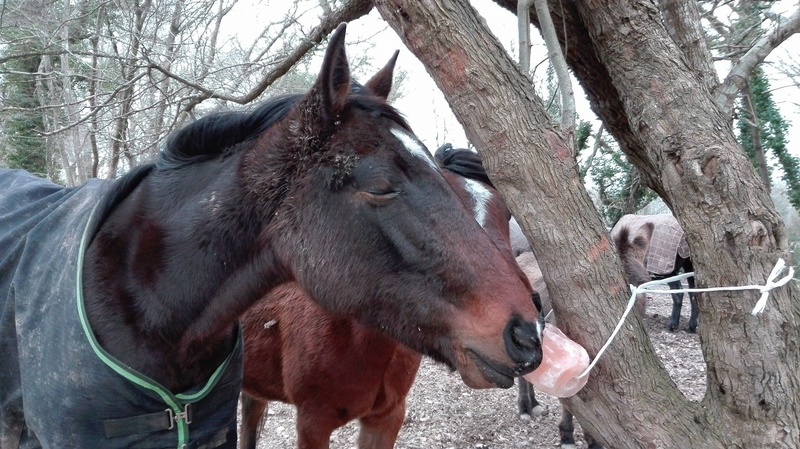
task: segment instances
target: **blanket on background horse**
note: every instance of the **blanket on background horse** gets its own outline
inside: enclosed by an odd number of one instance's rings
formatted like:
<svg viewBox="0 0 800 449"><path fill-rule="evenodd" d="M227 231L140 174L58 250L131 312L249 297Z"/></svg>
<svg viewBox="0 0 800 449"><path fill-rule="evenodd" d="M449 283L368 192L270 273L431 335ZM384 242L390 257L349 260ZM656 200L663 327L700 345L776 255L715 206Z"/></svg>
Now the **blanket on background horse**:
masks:
<svg viewBox="0 0 800 449"><path fill-rule="evenodd" d="M86 319L80 282L83 251L97 224L90 217L94 208L111 188L112 182L95 180L76 188L63 188L19 170L0 170L0 362L0 449L29 448L200 448L236 447L236 410L241 382L242 344L240 338L231 354L206 384L180 394L173 394L153 381L127 367L99 347Z"/></svg>
<svg viewBox="0 0 800 449"><path fill-rule="evenodd" d="M676 254L684 258L690 258L690 250L683 231L675 217L671 214L659 214L655 215L625 215L617 222L611 232L612 236L616 236L619 231L624 225L630 229L630 239L634 238L640 233L643 226L649 222L654 224L654 228L647 254L644 261L644 265L651 274L658 275L664 275L671 274L675 268Z"/></svg>

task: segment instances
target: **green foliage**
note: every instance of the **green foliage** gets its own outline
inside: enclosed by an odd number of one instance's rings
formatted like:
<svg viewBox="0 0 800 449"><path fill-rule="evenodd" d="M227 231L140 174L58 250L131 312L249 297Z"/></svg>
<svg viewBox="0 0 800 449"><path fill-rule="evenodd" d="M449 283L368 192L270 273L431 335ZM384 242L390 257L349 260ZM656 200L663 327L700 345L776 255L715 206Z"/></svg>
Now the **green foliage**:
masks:
<svg viewBox="0 0 800 449"><path fill-rule="evenodd" d="M591 122L580 119L576 127L575 136L575 147L577 152L579 153L588 148L588 140L591 135L592 130L592 126Z"/></svg>
<svg viewBox="0 0 800 449"><path fill-rule="evenodd" d="M769 82L761 68L757 68L750 76L749 84L752 95L751 101L755 112L755 118L741 101L739 105L739 113L740 119L737 124L739 141L748 156L753 162L757 164L753 143L753 131L750 124L756 124L760 132L761 144L765 152L769 151L774 157L781 172L781 179L786 183L786 192L790 202L794 208L800 210L800 160L788 153L786 134L788 130L788 125L777 108L771 94ZM771 174L773 167L767 166Z"/></svg>
<svg viewBox="0 0 800 449"><path fill-rule="evenodd" d="M41 55L45 50L41 41L36 35L14 25L14 16L5 18L11 23L5 23L0 30L0 55L9 58L0 67L2 75L2 93L5 111L0 122L4 136L0 159L3 159L9 168L20 168L40 176L49 178L55 182L59 181L60 166L48 153L45 138L41 135L45 129L41 103L37 92L36 77L40 70Z"/></svg>
<svg viewBox="0 0 800 449"><path fill-rule="evenodd" d="M5 94L5 104L7 108L17 110L7 116L3 123L3 129L5 134L4 157L10 168L21 168L40 176L46 177L50 171L47 153L44 140L40 135L44 128L42 114L38 110L40 104L36 96L34 77L27 73L36 73L39 65L39 56L30 56L23 58L14 59L8 62L4 66L9 73L5 75L3 81Z"/></svg>
<svg viewBox="0 0 800 449"><path fill-rule="evenodd" d="M601 136L601 142L597 143L599 150L587 172L597 192L597 207L606 224L610 226L618 220L622 215L634 213L656 198L656 194L641 183L638 171L633 165L629 163L622 152L611 139ZM578 148L586 148L585 144ZM580 129L586 125L582 123Z"/></svg>

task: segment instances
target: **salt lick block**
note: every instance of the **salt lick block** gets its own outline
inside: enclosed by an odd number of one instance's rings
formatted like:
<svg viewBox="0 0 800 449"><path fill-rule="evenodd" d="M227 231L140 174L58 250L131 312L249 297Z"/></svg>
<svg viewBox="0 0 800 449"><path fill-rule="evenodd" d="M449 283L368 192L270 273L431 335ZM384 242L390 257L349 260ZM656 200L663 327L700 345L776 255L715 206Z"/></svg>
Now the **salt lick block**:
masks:
<svg viewBox="0 0 800 449"><path fill-rule="evenodd" d="M542 341L543 358L539 368L522 377L533 384L540 391L557 397L564 398L572 396L584 386L588 379L588 374L581 378L577 378L588 366L590 361L587 351L581 346L564 335L562 331L552 324L547 324L543 332Z"/></svg>

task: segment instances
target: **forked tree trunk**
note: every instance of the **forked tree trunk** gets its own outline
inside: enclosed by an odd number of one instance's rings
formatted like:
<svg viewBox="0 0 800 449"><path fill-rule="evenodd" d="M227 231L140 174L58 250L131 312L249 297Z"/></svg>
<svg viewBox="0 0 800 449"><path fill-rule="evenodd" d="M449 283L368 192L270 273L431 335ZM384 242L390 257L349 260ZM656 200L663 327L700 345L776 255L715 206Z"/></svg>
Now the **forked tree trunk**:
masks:
<svg viewBox="0 0 800 449"><path fill-rule="evenodd" d="M727 119L717 111L707 87L682 62L681 54L660 21L658 8L650 2L563 1L551 6L554 16L566 10L570 15L568 30L578 30L582 40L572 48L567 61L584 84L594 107L650 184L672 207L689 238L700 286L762 284L778 257L788 257L784 228L765 189L736 142ZM578 178L577 169L560 134L550 122L531 85L466 1L376 0L380 12L432 74L473 143L481 150L489 173L533 243L562 328L594 355L609 335L627 297L627 287L601 222ZM596 436L614 448L663 447L795 447L800 438L800 345L800 292L793 284L772 292L766 314L753 318L749 313L759 296L756 292L707 294L701 297L699 333L708 370L707 395L699 405L686 400L662 368L639 321L632 316L591 376L586 388L566 402Z"/></svg>

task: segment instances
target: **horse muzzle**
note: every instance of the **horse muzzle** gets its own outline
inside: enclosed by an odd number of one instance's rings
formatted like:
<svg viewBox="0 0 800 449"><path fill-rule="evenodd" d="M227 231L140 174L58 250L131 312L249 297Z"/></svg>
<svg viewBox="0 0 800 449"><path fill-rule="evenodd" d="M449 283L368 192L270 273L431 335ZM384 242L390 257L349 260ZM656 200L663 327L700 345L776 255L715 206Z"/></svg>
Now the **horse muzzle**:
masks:
<svg viewBox="0 0 800 449"><path fill-rule="evenodd" d="M517 316L512 317L503 332L503 336L506 352L510 359L514 362L513 375L516 377L525 374L534 370L538 367L542 360L542 333L544 326L543 317L540 313L535 323L526 322Z"/></svg>
<svg viewBox="0 0 800 449"><path fill-rule="evenodd" d="M494 352L484 344L475 343L465 345L462 352L459 356L456 365L464 383L471 388L479 389L484 388L510 388L514 383L514 378L528 373L536 369L542 361L542 342L541 333L544 326L540 319L532 323L515 316L506 325L502 334L503 345L500 351Z"/></svg>

